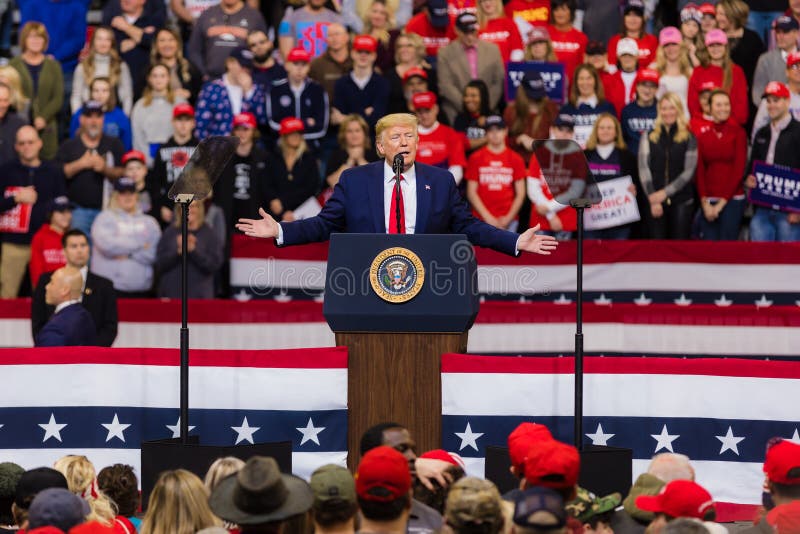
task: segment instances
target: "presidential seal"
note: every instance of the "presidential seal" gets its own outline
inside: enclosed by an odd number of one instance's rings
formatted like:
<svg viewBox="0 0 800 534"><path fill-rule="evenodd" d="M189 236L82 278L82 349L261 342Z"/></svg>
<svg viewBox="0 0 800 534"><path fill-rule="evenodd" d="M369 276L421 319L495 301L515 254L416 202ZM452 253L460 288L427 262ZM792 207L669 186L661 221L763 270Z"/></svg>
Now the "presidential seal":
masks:
<svg viewBox="0 0 800 534"><path fill-rule="evenodd" d="M406 248L396 247L387 249L378 254L371 264L370 271L370 281L373 289L380 298L390 303L401 303L409 301L417 295L421 289L424 282L424 268L422 262L416 254Z"/></svg>

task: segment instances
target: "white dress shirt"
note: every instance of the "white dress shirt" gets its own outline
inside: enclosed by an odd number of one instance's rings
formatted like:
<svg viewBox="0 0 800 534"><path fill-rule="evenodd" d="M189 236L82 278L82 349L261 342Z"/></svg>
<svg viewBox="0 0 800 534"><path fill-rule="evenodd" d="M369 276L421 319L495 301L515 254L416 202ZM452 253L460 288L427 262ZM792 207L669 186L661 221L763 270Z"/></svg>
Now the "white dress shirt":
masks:
<svg viewBox="0 0 800 534"><path fill-rule="evenodd" d="M63 302L59 304L55 307L54 314L58 313L65 308L71 305L76 304L82 302L78 299L73 299L75 300L70 300Z"/></svg>
<svg viewBox="0 0 800 534"><path fill-rule="evenodd" d="M417 192L415 165L412 165L410 169L402 173L401 190L403 197L403 202L405 229L405 234L414 234L416 226ZM395 187L395 175L390 165L384 159L384 217L386 232L388 233L390 226L390 217L396 217L395 207L391 202L393 190Z"/></svg>

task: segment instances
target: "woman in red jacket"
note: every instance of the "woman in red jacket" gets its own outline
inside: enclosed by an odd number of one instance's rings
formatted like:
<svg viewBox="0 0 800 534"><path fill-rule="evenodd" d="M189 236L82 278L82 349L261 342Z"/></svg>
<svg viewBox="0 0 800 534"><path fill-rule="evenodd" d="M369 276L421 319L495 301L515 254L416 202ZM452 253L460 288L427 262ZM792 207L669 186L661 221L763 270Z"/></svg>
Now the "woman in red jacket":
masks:
<svg viewBox="0 0 800 534"><path fill-rule="evenodd" d="M702 239L711 240L737 240L745 206L745 198L743 186L747 154L746 134L744 128L731 119L731 101L729 95L720 88L712 92L709 101L713 125L700 132L697 137L698 149L698 162L696 174L696 185L701 204L699 219L700 234Z"/></svg>
<svg viewBox="0 0 800 534"><path fill-rule="evenodd" d="M708 51L709 59L694 70L689 82L688 104L691 117L698 117L702 115L702 111L699 100L700 88L706 82L712 82L718 87L726 91L730 96L732 106L731 113L734 121L740 125L744 125L748 118L748 93L747 84L743 70L731 60L727 37L722 30L715 29L707 33L704 40Z"/></svg>
<svg viewBox="0 0 800 534"><path fill-rule="evenodd" d="M477 15L479 23L478 37L482 40L497 45L505 64L511 61L521 61L524 56L524 46L519 31L515 22L504 13L502 0L478 0L477 5Z"/></svg>

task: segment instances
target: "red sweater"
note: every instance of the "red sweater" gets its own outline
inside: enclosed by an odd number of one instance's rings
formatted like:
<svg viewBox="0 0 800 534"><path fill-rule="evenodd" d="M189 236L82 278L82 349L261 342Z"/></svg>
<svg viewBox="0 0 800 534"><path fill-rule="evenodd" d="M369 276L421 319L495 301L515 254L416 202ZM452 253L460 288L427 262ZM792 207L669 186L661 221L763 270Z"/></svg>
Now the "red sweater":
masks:
<svg viewBox="0 0 800 534"><path fill-rule="evenodd" d="M61 240L63 234L53 230L49 224L44 224L34 235L31 242L31 255L29 267L31 282L33 287L35 288L41 275L50 272L54 271L66 265L66 261Z"/></svg>
<svg viewBox="0 0 800 534"><path fill-rule="evenodd" d="M578 66L584 62L585 51L588 41L587 36L582 32L574 28L564 32L558 30L552 25L548 27L552 44L557 60L565 65L565 73L568 83L571 82L574 71Z"/></svg>
<svg viewBox="0 0 800 534"><path fill-rule="evenodd" d="M641 68L647 68L655 59L658 46L658 41L657 37L651 34L644 34L641 38L636 39L639 51L638 61ZM608 61L609 65L617 65L617 57L616 52L617 44L623 37L619 34L615 34L609 40L607 48Z"/></svg>
<svg viewBox="0 0 800 534"><path fill-rule="evenodd" d="M743 181L747 155L747 143L745 129L730 119L724 124L713 123L710 127L701 130L697 136L698 154L698 161L696 173L696 185L698 193L701 199L710 197L721 198L729 200L734 196L744 194Z"/></svg>
<svg viewBox="0 0 800 534"><path fill-rule="evenodd" d="M519 55L522 55L524 47L519 31L515 23L509 17L500 17L487 21L486 25L478 31L478 35L481 40L492 43L498 46L504 63L509 63L512 51L519 51ZM521 60L521 57L516 60Z"/></svg>
<svg viewBox="0 0 800 534"><path fill-rule="evenodd" d="M702 117L702 111L699 100L700 89L704 82L713 82L718 87L722 87L724 72L720 66L710 65L706 67L700 66L695 68L689 80L688 99L689 112L691 117ZM730 96L733 119L740 125L746 124L749 111L748 107L749 103L747 84L743 70L738 65L732 64L732 78L731 87L728 92Z"/></svg>

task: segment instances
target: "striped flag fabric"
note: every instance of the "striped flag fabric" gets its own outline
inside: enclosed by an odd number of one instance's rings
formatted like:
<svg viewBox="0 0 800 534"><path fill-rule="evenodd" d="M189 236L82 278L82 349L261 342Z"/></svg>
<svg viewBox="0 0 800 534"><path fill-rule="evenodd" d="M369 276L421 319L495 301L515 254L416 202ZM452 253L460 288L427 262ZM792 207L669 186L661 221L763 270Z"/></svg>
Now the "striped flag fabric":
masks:
<svg viewBox="0 0 800 534"><path fill-rule="evenodd" d="M800 443L800 419L796 408L800 400L800 362L704 358L686 359L670 358L592 357L585 359L583 443L632 448L634 460L634 477L645 471L650 458L660 452L683 453L691 458L698 483L707 488L718 502L739 505L760 504L764 476L762 470L766 444L770 438L780 436ZM446 354L442 361L442 428L444 449L460 453L472 474L483 474L485 448L490 445L505 446L508 434L523 420L546 424L558 439L573 444L574 359L568 358L492 357L472 355Z"/></svg>
<svg viewBox="0 0 800 534"><path fill-rule="evenodd" d="M179 436L179 352L171 349L104 349L82 348L0 350L0 374L4 381L0 393L0 461L13 461L27 468L49 465L66 454L84 454L99 468L116 463L130 463L140 475L140 442ZM198 350L190 351L190 434L200 436L200 443L216 446L291 440L293 472L307 478L316 467L330 462L345 465L347 424L347 352L345 348L276 351Z"/></svg>

